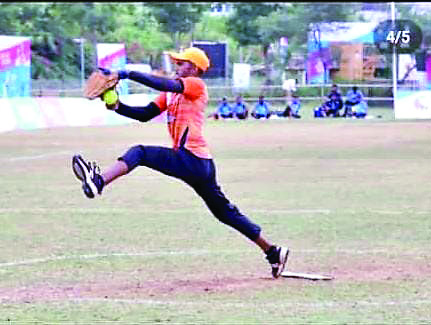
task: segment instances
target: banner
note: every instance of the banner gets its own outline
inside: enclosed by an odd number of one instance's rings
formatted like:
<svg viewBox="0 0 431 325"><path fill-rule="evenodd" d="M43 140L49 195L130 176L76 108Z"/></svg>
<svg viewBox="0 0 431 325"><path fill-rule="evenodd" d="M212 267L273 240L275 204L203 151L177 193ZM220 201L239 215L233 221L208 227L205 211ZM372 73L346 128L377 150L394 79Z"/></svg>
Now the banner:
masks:
<svg viewBox="0 0 431 325"><path fill-rule="evenodd" d="M30 51L31 42L30 38L25 37L5 36L0 36L0 98L17 97L26 97L30 96L30 86L31 76L30 72L31 58L31 49Z"/></svg>
<svg viewBox="0 0 431 325"><path fill-rule="evenodd" d="M394 114L396 119L431 119L431 91L429 90L418 91L404 90L398 90L397 95L394 101Z"/></svg>
<svg viewBox="0 0 431 325"><path fill-rule="evenodd" d="M250 76L251 68L250 64L240 63L234 63L233 68L233 87L236 88L243 89L247 89L250 85Z"/></svg>
<svg viewBox="0 0 431 325"><path fill-rule="evenodd" d="M97 49L98 67L100 67L112 70L122 70L126 69L127 60L126 57L127 57L125 48L125 44L107 43L97 43ZM128 83L124 80L120 80L117 89L120 95L128 95Z"/></svg>
<svg viewBox="0 0 431 325"><path fill-rule="evenodd" d="M0 98L0 105L2 113L0 121L0 132L5 132L19 129L24 130L59 127L82 126L120 125L132 123L136 121L106 109L105 105L100 99L90 100L83 98L41 97L18 97L14 98ZM132 95L120 96L121 101L128 105L135 106L145 106L157 95L137 94ZM166 114L161 114L150 121L152 122L166 122Z"/></svg>

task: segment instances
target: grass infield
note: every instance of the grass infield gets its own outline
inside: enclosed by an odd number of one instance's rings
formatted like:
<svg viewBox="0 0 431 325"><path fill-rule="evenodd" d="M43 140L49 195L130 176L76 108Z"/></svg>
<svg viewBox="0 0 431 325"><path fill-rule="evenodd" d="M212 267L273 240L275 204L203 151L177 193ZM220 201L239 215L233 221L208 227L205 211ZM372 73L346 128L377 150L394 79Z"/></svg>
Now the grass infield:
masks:
<svg viewBox="0 0 431 325"><path fill-rule="evenodd" d="M207 121L205 133L216 161L219 182L228 198L263 229L267 238L291 248L288 269L298 272L330 274L336 278L331 281L311 281L295 279L271 279L269 266L260 251L242 235L218 222L189 187L177 180L142 167L109 186L101 197L91 201L85 197L71 170L71 156L80 152L86 159L98 161L103 170L133 144L171 145L165 125L152 123L110 127L63 128L3 133L0 138L1 183L3 190L0 201L0 324L135 324L139 323L192 324L403 324L431 322L431 234L431 121L395 121L387 110L371 112L382 117L368 120L316 120L305 117L301 120L235 121Z"/></svg>

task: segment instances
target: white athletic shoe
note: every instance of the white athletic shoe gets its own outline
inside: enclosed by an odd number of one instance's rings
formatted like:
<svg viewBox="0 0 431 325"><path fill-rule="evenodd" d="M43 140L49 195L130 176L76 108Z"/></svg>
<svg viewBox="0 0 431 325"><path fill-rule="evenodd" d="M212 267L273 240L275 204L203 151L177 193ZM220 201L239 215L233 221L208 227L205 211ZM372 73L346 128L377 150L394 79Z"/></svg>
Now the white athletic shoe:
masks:
<svg viewBox="0 0 431 325"><path fill-rule="evenodd" d="M271 265L272 271L272 275L274 278L278 278L284 270L287 263L289 253L289 249L284 247L278 246L273 246L268 253L266 258Z"/></svg>
<svg viewBox="0 0 431 325"><path fill-rule="evenodd" d="M82 187L85 195L89 198L94 198L96 194L101 194L103 187L103 180L100 174L100 169L95 162L91 163L86 163L83 158L79 155L74 155L72 159L72 168L75 175L82 183Z"/></svg>

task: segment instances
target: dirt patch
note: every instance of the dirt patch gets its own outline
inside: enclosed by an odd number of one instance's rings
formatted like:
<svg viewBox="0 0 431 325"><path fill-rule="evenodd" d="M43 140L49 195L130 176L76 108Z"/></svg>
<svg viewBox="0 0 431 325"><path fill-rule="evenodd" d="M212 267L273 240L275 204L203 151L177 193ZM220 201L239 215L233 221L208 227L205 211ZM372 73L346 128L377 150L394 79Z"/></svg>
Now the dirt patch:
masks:
<svg viewBox="0 0 431 325"><path fill-rule="evenodd" d="M89 282L70 285L55 285L48 283L38 284L33 286L16 288L0 288L0 303L32 303L41 301L79 299L88 298L129 299L156 298L163 298L179 294L206 294L239 292L244 293L279 287L300 287L306 284L321 283L329 282L315 282L308 280L284 278L276 280L255 272L240 277L209 274L202 274L199 278L181 279L168 279L140 280L145 278L145 269L133 275L133 279L125 274L113 274L107 281L100 277L96 280ZM425 258L412 260L404 259L375 258L356 260L350 258L340 258L334 263L329 272L323 273L334 276L333 284L348 282L394 282L425 279L431 274L431 262ZM312 265L305 263L298 263L293 271L315 273ZM142 272L142 277L138 274Z"/></svg>
<svg viewBox="0 0 431 325"><path fill-rule="evenodd" d="M14 288L0 288L0 303L31 303L39 301L85 298L94 298L129 299L147 297L162 297L180 293L204 293L227 292L261 289L270 287L283 285L283 281L279 281L269 278L228 278L208 279L186 280L160 281L156 280L152 281L131 281L116 279L111 279L110 281L84 284L78 284L71 286L54 286L47 284L28 287Z"/></svg>

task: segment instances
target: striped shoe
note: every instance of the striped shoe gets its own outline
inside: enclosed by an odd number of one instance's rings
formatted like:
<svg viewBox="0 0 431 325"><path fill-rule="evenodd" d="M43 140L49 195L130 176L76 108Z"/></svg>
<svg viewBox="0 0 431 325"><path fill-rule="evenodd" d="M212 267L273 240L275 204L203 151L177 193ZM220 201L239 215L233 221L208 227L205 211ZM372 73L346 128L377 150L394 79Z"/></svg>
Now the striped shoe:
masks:
<svg viewBox="0 0 431 325"><path fill-rule="evenodd" d="M89 198L94 198L97 194L101 194L104 184L103 178L100 174L100 169L95 162L91 163L90 162L86 163L81 155L74 155L72 159L72 168L75 175L82 183L82 187L85 195Z"/></svg>

